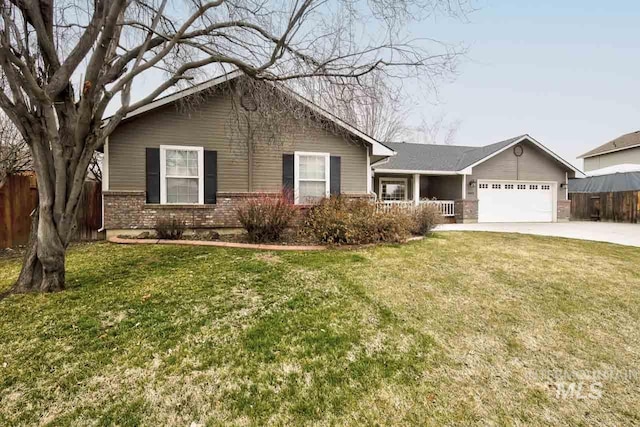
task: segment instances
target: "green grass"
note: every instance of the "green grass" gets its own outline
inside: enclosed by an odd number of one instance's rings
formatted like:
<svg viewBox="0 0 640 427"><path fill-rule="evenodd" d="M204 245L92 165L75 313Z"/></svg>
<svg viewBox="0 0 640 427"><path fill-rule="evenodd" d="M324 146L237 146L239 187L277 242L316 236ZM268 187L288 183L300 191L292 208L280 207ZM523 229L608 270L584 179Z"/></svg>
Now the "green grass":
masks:
<svg viewBox="0 0 640 427"><path fill-rule="evenodd" d="M60 294L12 296L0 302L0 425L263 425L267 424L374 425L402 424L515 425L618 425L639 423L640 357L640 249L597 243L531 236L483 233L448 233L408 245L307 253L278 253L198 247L95 244L75 246L68 256L68 290ZM557 399L553 380L543 374L551 370L616 371L628 376L603 379L601 399ZM19 260L0 259L0 290L8 288L19 272Z"/></svg>

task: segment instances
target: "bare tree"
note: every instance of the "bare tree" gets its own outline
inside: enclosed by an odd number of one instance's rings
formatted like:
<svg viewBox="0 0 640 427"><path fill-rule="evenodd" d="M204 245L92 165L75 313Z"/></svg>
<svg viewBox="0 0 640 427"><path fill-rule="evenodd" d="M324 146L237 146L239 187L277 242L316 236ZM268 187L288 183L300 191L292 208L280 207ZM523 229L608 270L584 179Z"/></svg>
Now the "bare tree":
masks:
<svg viewBox="0 0 640 427"><path fill-rule="evenodd" d="M318 79L298 88L317 104L324 107L329 111L380 141L394 141L401 137L405 129L405 119L409 111L405 101L406 97L401 88L394 86L394 80L381 71L374 71L360 78L357 85L349 84L335 84L322 79ZM448 65L452 67L455 63L451 61Z"/></svg>
<svg viewBox="0 0 640 427"><path fill-rule="evenodd" d="M416 143L431 144L450 145L455 144L458 132L462 123L459 119L448 120L446 114L440 113L432 116L428 119L423 117L419 126L413 127L406 127L402 133L401 140Z"/></svg>
<svg viewBox="0 0 640 427"><path fill-rule="evenodd" d="M16 173L25 171L29 169L31 165L29 151L27 145L15 126L5 115L1 114L0 117L0 186L2 186L7 176Z"/></svg>
<svg viewBox="0 0 640 427"><path fill-rule="evenodd" d="M29 147L38 182L39 208L32 241L26 253L22 271L11 292L50 292L64 289L66 249L72 235L84 180L93 155L128 113L144 106L172 87L191 83L201 76L237 68L251 79L270 81L322 78L341 84L357 84L358 79L375 70L397 77L430 75L447 69L457 53L437 43L408 39L404 29L410 20L442 13L455 16L464 12L464 0L295 0L291 1L235 0L185 0L181 1L153 0L0 0L0 107L14 124ZM132 95L133 83L150 74L164 76L163 80L136 101ZM115 113L103 124L104 113L109 105L114 105Z"/></svg>
<svg viewBox="0 0 640 427"><path fill-rule="evenodd" d="M88 178L96 181L101 183L103 178L102 171L103 154L98 152L94 152L94 154L89 164L88 171L88 175L87 173Z"/></svg>

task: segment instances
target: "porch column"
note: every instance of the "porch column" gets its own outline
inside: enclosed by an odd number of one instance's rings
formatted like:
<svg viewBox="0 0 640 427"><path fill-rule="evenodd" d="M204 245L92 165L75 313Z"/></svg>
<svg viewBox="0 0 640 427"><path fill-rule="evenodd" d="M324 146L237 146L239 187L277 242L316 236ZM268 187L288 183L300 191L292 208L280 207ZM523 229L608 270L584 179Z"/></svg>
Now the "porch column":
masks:
<svg viewBox="0 0 640 427"><path fill-rule="evenodd" d="M467 186L466 174L463 174L462 179L462 189L461 196L462 199L466 199L467 198L466 194Z"/></svg>
<svg viewBox="0 0 640 427"><path fill-rule="evenodd" d="M414 174L413 181L413 199L415 206L419 205L420 197L420 174Z"/></svg>

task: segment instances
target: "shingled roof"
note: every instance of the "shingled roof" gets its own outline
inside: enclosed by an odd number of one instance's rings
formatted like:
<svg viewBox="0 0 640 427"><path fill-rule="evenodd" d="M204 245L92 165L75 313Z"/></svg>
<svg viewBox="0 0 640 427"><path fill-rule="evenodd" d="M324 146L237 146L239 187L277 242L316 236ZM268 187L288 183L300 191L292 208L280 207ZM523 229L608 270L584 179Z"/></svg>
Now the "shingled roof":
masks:
<svg viewBox="0 0 640 427"><path fill-rule="evenodd" d="M405 143L384 143L393 150L398 154L379 166L379 168L387 170L445 171L457 172L464 169L519 140L527 135L522 135L485 146L478 147L470 146Z"/></svg>
<svg viewBox="0 0 640 427"><path fill-rule="evenodd" d="M621 136L598 147L577 157L580 158L585 158L616 151L624 150L629 148L636 147L640 147L640 131L636 131Z"/></svg>

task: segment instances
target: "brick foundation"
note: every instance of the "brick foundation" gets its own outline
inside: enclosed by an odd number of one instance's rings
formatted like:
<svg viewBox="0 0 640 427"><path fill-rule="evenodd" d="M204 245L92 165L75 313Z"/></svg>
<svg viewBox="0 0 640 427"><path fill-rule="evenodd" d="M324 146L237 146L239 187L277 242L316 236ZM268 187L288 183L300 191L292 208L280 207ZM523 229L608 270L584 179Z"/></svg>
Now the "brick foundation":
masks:
<svg viewBox="0 0 640 427"><path fill-rule="evenodd" d="M231 228L240 226L236 217L236 209L248 200L258 195L254 193L217 193L217 204L203 205L172 205L146 204L146 192L124 191L109 191L104 193L104 216L106 229L153 229L160 219L166 219L175 218L185 222L187 227L192 229L207 228Z"/></svg>
<svg viewBox="0 0 640 427"><path fill-rule="evenodd" d="M159 219L168 219L175 218L185 222L187 228L192 229L223 228L240 228L236 211L239 206L251 199L260 196L270 195L276 197L278 193L217 192L217 204L201 205L170 205L146 204L146 193L142 191L107 191L103 193L104 199L104 227L108 230L153 230ZM347 197L369 197L360 195L350 195ZM299 211L304 212L306 208L302 205Z"/></svg>
<svg viewBox="0 0 640 427"><path fill-rule="evenodd" d="M456 223L477 223L478 219L478 200L463 199L455 200L455 215Z"/></svg>
<svg viewBox="0 0 640 427"><path fill-rule="evenodd" d="M557 221L560 222L565 222L570 220L571 201L569 200L558 200L557 205Z"/></svg>

